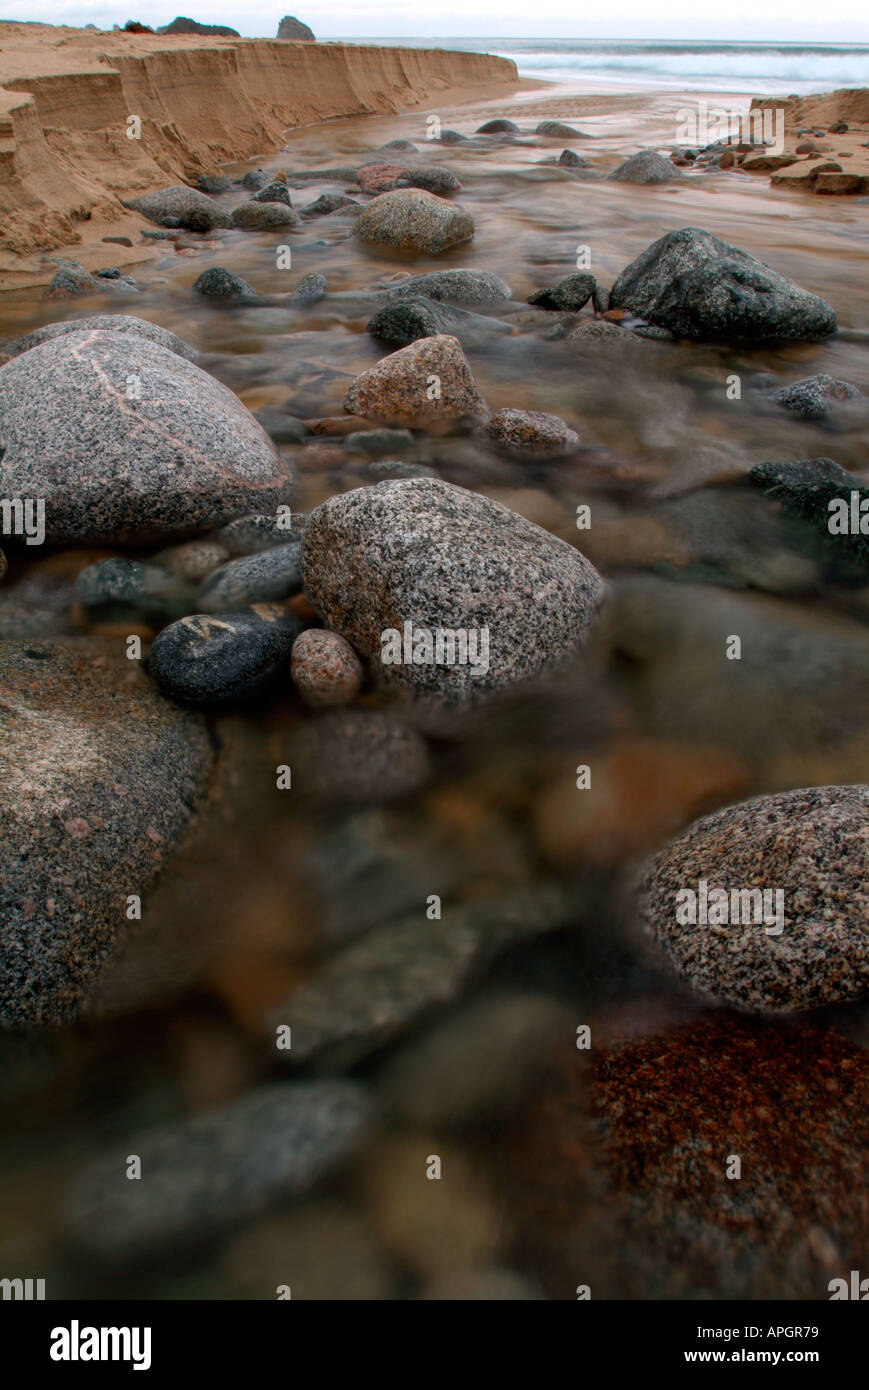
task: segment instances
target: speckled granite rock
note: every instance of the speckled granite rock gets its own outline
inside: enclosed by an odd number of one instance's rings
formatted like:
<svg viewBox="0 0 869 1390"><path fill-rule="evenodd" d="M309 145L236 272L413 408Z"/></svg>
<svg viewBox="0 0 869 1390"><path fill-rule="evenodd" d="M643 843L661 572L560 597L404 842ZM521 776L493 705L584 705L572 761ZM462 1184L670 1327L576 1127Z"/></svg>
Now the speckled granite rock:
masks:
<svg viewBox="0 0 869 1390"><path fill-rule="evenodd" d="M265 185L262 189L255 193L251 202L282 202L288 207L292 207L291 195L286 183L280 180L276 180Z"/></svg>
<svg viewBox="0 0 869 1390"><path fill-rule="evenodd" d="M121 1262L216 1236L267 1209L272 1203L304 1193L360 1145L371 1127L372 1113L367 1094L357 1083L341 1080L280 1083L263 1086L217 1110L203 1112L177 1124L126 1137L75 1179L62 1204L61 1224L79 1247L106 1262ZM142 1159L142 1181L128 1181L126 1156L133 1152Z"/></svg>
<svg viewBox="0 0 869 1390"><path fill-rule="evenodd" d="M560 121L545 120L540 122L535 129L535 134L549 138L565 139L574 138L586 134L577 129Z"/></svg>
<svg viewBox="0 0 869 1390"><path fill-rule="evenodd" d="M64 321L43 326L7 345L7 349L11 355L18 355L44 342L67 334L95 330L131 334L157 344L190 361L195 361L197 355L196 350L175 334L166 329L135 316L122 314L100 314Z"/></svg>
<svg viewBox="0 0 869 1390"><path fill-rule="evenodd" d="M310 514L301 550L304 593L329 626L343 633L383 681L413 692L460 702L525 679L575 652L591 626L604 588L597 571L577 550L499 504L448 483L429 478L388 481L331 498ZM462 629L480 638L482 628L488 629L488 670L469 664L383 664L383 632L389 628L403 633L406 622L416 629Z"/></svg>
<svg viewBox="0 0 869 1390"><path fill-rule="evenodd" d="M67 261L60 265L51 280L47 292L50 298L73 298L106 292L107 286L78 263L71 261Z"/></svg>
<svg viewBox="0 0 869 1390"><path fill-rule="evenodd" d="M151 558L153 564L161 566L184 582L194 584L202 581L219 566L226 562L230 557L230 550L213 540L202 538L180 544L154 554Z"/></svg>
<svg viewBox="0 0 869 1390"><path fill-rule="evenodd" d="M149 672L159 689L172 699L191 704L216 704L251 692L263 684L283 665L289 661L292 645L301 628L297 618L282 606L262 603L248 609L214 614L194 614L183 618L163 629L153 643L148 660Z"/></svg>
<svg viewBox="0 0 869 1390"><path fill-rule="evenodd" d="M410 276L384 290L389 299L421 295L429 299L464 304L495 303L512 299L512 292L509 286L502 278L487 271L466 269L451 269Z"/></svg>
<svg viewBox="0 0 869 1390"><path fill-rule="evenodd" d="M548 310L577 312L583 308L595 291L597 282L593 274L581 272L566 277L553 286L533 292L528 298L527 303Z"/></svg>
<svg viewBox="0 0 869 1390"><path fill-rule="evenodd" d="M307 705L316 708L345 705L354 699L361 687L364 674L362 664L350 644L337 633L313 628L301 633L294 643L291 660L292 680Z"/></svg>
<svg viewBox="0 0 869 1390"><path fill-rule="evenodd" d="M476 134L486 134L519 133L520 127L510 120L503 118L496 118L486 122L476 129Z"/></svg>
<svg viewBox="0 0 869 1390"><path fill-rule="evenodd" d="M46 536L49 541L122 542L182 534L223 522L255 505L270 507L286 500L291 485L287 467L257 422L231 391L179 355L132 332L89 330L63 334L34 347L0 367L0 431L6 448L0 461L0 490L46 499Z"/></svg>
<svg viewBox="0 0 869 1390"><path fill-rule="evenodd" d="M749 472L749 481L760 487L789 515L810 521L816 529L819 540L830 556L849 557L856 563L858 572L869 563L869 536L858 529L869 508L869 490L862 478L847 471L829 458L817 458L783 463L765 462L755 465ZM857 530L852 524L854 496L857 504ZM838 512L834 531L829 530L834 518L834 511ZM842 530L840 517L845 519L846 529Z"/></svg>
<svg viewBox="0 0 869 1390"><path fill-rule="evenodd" d="M272 601L287 597L301 589L301 575L299 561L300 542L294 541L260 553L229 561L210 574L201 585L196 603L201 612L212 613L242 608L255 603Z"/></svg>
<svg viewBox="0 0 869 1390"><path fill-rule="evenodd" d="M490 412L480 393L469 364L457 339L452 335L440 334L416 341L384 358L355 379L345 394L343 405L347 412L379 423L420 428L429 425L445 425L466 420L486 420ZM433 392L432 377L437 379L437 395Z"/></svg>
<svg viewBox="0 0 869 1390"><path fill-rule="evenodd" d="M608 180L639 184L652 184L676 180L682 177L680 169L670 161L653 150L643 150L629 157L607 176Z"/></svg>
<svg viewBox="0 0 869 1390"><path fill-rule="evenodd" d="M702 229L687 227L660 237L621 273L610 291L610 307L623 308L681 336L711 339L824 339L837 331L836 315L824 300L803 290L749 254L730 245Z"/></svg>
<svg viewBox="0 0 869 1390"><path fill-rule="evenodd" d="M866 828L869 811L869 786L846 786L803 789L766 796L718 811L694 823L650 861L640 892L641 922L683 980L697 993L712 1000L762 1012L796 1011L856 997L869 988L869 845ZM699 891L699 883L727 891L725 924L679 923L688 912L679 890ZM746 903L734 910L733 890L768 890L763 921L757 923L758 907Z"/></svg>
<svg viewBox="0 0 869 1390"><path fill-rule="evenodd" d="M221 529L214 538L219 544L223 545L233 554L253 555L299 538L304 527L305 517L299 514L289 516L289 527L280 515L250 513L236 518Z"/></svg>
<svg viewBox="0 0 869 1390"><path fill-rule="evenodd" d="M824 419L838 402L858 398L862 395L858 388L847 382L835 379L826 374L819 374L796 381L772 394L773 400L802 418L811 419Z"/></svg>
<svg viewBox="0 0 869 1390"><path fill-rule="evenodd" d="M498 1148L521 1224L519 1247L522 1268L537 1272L550 1298L575 1300L577 1284L590 1284L592 1299L830 1299L830 1281L860 1267L869 1235L869 1195L861 1180L869 1138L869 1062L866 1052L830 1033L717 1017L685 1028L601 1047L589 1054L567 1047L553 1061L549 1080L515 1119L514 1142L502 1136ZM726 1177L730 1156L741 1158L741 1177Z"/></svg>
<svg viewBox="0 0 869 1390"><path fill-rule="evenodd" d="M336 709L304 721L292 734L288 759L293 770L293 790L329 805L356 805L386 802L410 795L430 780L431 762L427 744L420 733L384 711L364 709Z"/></svg>
<svg viewBox="0 0 869 1390"><path fill-rule="evenodd" d="M75 587L77 600L93 613L108 616L114 613L139 613L147 615L159 615L170 611L178 595L179 585L163 567L121 557L116 557L99 561L81 571L77 578Z"/></svg>
<svg viewBox="0 0 869 1390"><path fill-rule="evenodd" d="M364 192L377 195L398 188L419 188L440 196L461 190L462 186L457 176L448 170L432 166L426 166L385 163L372 163L360 166L356 179Z"/></svg>
<svg viewBox="0 0 869 1390"><path fill-rule="evenodd" d="M233 210L231 226L245 230L265 230L275 227L292 227L300 224L301 219L297 213L283 201L259 202L252 198Z"/></svg>
<svg viewBox="0 0 869 1390"><path fill-rule="evenodd" d="M4 731L0 749L0 1021L7 1026L55 1023L80 1013L88 988L127 926L127 895L142 893L182 833L206 787L213 755L206 729L197 716L178 709L155 693L137 661L127 660L122 642L85 637L0 643L0 702Z"/></svg>
<svg viewBox="0 0 869 1390"><path fill-rule="evenodd" d="M316 303L323 299L326 295L328 286L326 277L319 273L312 272L303 276L295 286L288 302L293 305L306 306Z"/></svg>
<svg viewBox="0 0 869 1390"><path fill-rule="evenodd" d="M585 160L575 152L569 149L564 149L559 156L557 161L560 166L568 168L585 168L590 167L588 161Z"/></svg>
<svg viewBox="0 0 869 1390"><path fill-rule="evenodd" d="M473 313L452 304L436 301L420 296L396 298L382 305L367 323L365 331L381 341L402 347L421 338L443 335L452 335L468 346L475 346L480 341L486 341L493 335L510 334L510 325L497 319Z"/></svg>
<svg viewBox="0 0 869 1390"><path fill-rule="evenodd" d="M572 451L580 446L580 438L561 418L544 412L533 412L509 409L505 409L495 413L486 426L486 433L501 448L508 452L520 455L553 456Z"/></svg>
<svg viewBox="0 0 869 1390"><path fill-rule="evenodd" d="M420 189L399 189L376 197L355 221L355 234L364 241L437 254L471 238L475 231L473 217L465 208Z"/></svg>
<svg viewBox="0 0 869 1390"><path fill-rule="evenodd" d="M155 191L125 202L124 206L128 207L159 224L166 218L178 219L181 225L197 231L225 228L231 225L230 217L212 198L196 189L183 185Z"/></svg>

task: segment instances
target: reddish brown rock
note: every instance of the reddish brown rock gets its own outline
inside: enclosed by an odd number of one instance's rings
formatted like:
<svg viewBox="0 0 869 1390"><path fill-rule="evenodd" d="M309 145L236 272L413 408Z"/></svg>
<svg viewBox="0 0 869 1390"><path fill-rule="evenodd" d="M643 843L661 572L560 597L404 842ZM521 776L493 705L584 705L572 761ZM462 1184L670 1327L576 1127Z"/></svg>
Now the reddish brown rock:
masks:
<svg viewBox="0 0 869 1390"><path fill-rule="evenodd" d="M507 1152L524 1259L553 1298L575 1299L578 1284L589 1284L592 1298L685 1299L734 1298L829 1299L829 1281L863 1265L869 1232L869 1193L865 1179L869 1124L869 1060L864 1052L835 1035L715 1016L681 1029L616 1044L588 1054L571 1048L555 1060L533 1103L517 1118L515 1143ZM727 1177L736 1157L741 1161L741 1177Z"/></svg>
<svg viewBox="0 0 869 1390"><path fill-rule="evenodd" d="M360 690L364 673L362 664L350 644L338 633L312 628L300 634L292 649L291 672L294 683L307 704L313 707L331 707L349 703Z"/></svg>
<svg viewBox="0 0 869 1390"><path fill-rule="evenodd" d="M448 426L464 419L485 421L491 413L481 395L470 366L457 339L450 335L441 334L416 341L386 357L356 378L344 396L344 407L348 412L382 424L403 425L419 428L430 426Z"/></svg>

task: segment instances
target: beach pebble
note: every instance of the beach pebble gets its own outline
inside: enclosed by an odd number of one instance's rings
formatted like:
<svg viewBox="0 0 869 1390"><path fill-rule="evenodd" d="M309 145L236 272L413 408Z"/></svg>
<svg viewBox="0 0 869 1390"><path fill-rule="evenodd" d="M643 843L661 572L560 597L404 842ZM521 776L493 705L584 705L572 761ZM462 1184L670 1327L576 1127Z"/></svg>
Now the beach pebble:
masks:
<svg viewBox="0 0 869 1390"><path fill-rule="evenodd" d="M214 758L209 736L198 716L178 709L156 694L137 661L128 660L121 640L81 637L0 643L0 685L3 691L4 728L0 782L0 1019L5 1026L56 1024L83 1011L90 987L129 926L126 914L127 894L141 895L180 838L205 793Z"/></svg>
<svg viewBox="0 0 869 1390"><path fill-rule="evenodd" d="M263 603L249 609L218 614L193 614L173 623L160 632L152 645L148 662L149 673L160 691L173 699L194 705L219 703L256 690L289 660L293 642L300 631L299 619L282 607Z"/></svg>
<svg viewBox="0 0 869 1390"><path fill-rule="evenodd" d="M869 1207L863 1185L855 1182L869 1139L869 1061L865 1052L828 1031L771 1025L727 1016L707 1018L667 1031L653 1025L650 1036L606 1038L606 1028L591 1023L592 1053L566 1047L554 1056L550 1076L516 1117L513 1135L502 1148L518 1219L524 1270L536 1272L550 1298L572 1297L577 1283L589 1284L593 1299L646 1299L653 1288L658 1298L676 1300L829 1300L833 1278L848 1282L850 1269L858 1269L869 1237Z"/></svg>
<svg viewBox="0 0 869 1390"><path fill-rule="evenodd" d="M201 1113L180 1122L128 1136L74 1179L62 1205L61 1225L78 1246L106 1262L123 1262L213 1237L266 1210L274 1202L301 1195L360 1146L371 1126L371 1109L365 1090L356 1083L344 1080L323 1080L263 1085L222 1108ZM141 1158L143 1181L127 1180L127 1154L134 1153Z"/></svg>
<svg viewBox="0 0 869 1390"><path fill-rule="evenodd" d="M485 427L487 435L501 448L508 452L521 455L548 457L573 451L580 446L580 437L561 418L547 413L505 409L495 413Z"/></svg>
<svg viewBox="0 0 869 1390"><path fill-rule="evenodd" d="M359 201L342 194L324 193L300 210L300 216L305 217L314 217L324 215L329 215L335 212L359 207Z"/></svg>
<svg viewBox="0 0 869 1390"><path fill-rule="evenodd" d="M433 425L448 426L467 420L486 420L490 412L480 393L469 364L457 339L450 335L437 335L416 341L384 358L355 379L345 394L343 405L347 412L385 425L421 428ZM429 385L433 376L438 380L439 394L433 397Z"/></svg>
<svg viewBox="0 0 869 1390"><path fill-rule="evenodd" d="M254 416L273 441L277 444L294 444L303 442L309 434L308 425L290 412L279 407L265 406L255 411Z"/></svg>
<svg viewBox="0 0 869 1390"><path fill-rule="evenodd" d="M256 202L276 202L283 203L288 207L292 207L291 195L286 183L279 180L269 183L256 193L251 201Z"/></svg>
<svg viewBox="0 0 869 1390"><path fill-rule="evenodd" d="M611 181L617 181L635 184L654 184L682 178L680 171L671 161L652 150L643 150L629 157L606 177Z"/></svg>
<svg viewBox="0 0 869 1390"><path fill-rule="evenodd" d="M462 1129L485 1126L510 1113L534 1082L551 1049L572 1033L569 1013L549 997L528 993L498 993L473 1002L434 1024L389 1059L378 1075L378 1090L389 1107L408 1125L423 1127L456 1127ZM469 1057L475 1060L472 1068L465 1064Z"/></svg>
<svg viewBox="0 0 869 1390"><path fill-rule="evenodd" d="M227 300L236 299L257 299L257 293L251 285L241 277L223 267L213 266L202 272L194 282L192 289L204 297Z"/></svg>
<svg viewBox="0 0 869 1390"><path fill-rule="evenodd" d="M508 284L500 277L488 271L464 269L450 269L408 276L393 285L388 286L384 292L389 299L423 296L431 300L463 304L497 303L512 298L512 292Z"/></svg>
<svg viewBox="0 0 869 1390"><path fill-rule="evenodd" d="M465 208L438 197L422 189L398 189L376 197L364 210L355 221L355 233L362 241L437 254L471 238L474 233L474 220Z"/></svg>
<svg viewBox="0 0 869 1390"><path fill-rule="evenodd" d="M527 303L549 310L576 312L582 309L595 292L597 285L596 278L590 273L580 272L566 277L553 286L535 291L527 299Z"/></svg>
<svg viewBox="0 0 869 1390"><path fill-rule="evenodd" d="M468 137L455 130L449 129L441 132L439 139L440 143L448 145L453 145L465 142Z"/></svg>
<svg viewBox="0 0 869 1390"><path fill-rule="evenodd" d="M372 456L399 453L412 447L415 440L410 430L384 428L352 432L345 437L345 442L348 448L360 451Z"/></svg>
<svg viewBox="0 0 869 1390"><path fill-rule="evenodd" d="M260 190L266 186L270 181L270 176L261 169L247 171L242 177L239 182L241 187L249 190L256 191Z"/></svg>
<svg viewBox="0 0 869 1390"><path fill-rule="evenodd" d="M178 595L178 585L166 571L158 565L122 558L112 558L99 561L78 573L75 587L77 600L86 608L104 615L111 613L139 613L145 615L159 615L167 612Z"/></svg>
<svg viewBox="0 0 869 1390"><path fill-rule="evenodd" d="M198 232L231 226L229 215L208 195L186 185L181 185L158 190L124 202L124 206L140 213L159 225L166 225L170 222Z"/></svg>
<svg viewBox="0 0 869 1390"><path fill-rule="evenodd" d="M338 634L320 629L309 629L299 635L293 647L291 659L291 673L293 681L305 702L314 709L349 704L360 690L364 674L362 664L350 644Z"/></svg>
<svg viewBox="0 0 869 1390"><path fill-rule="evenodd" d="M869 989L869 890L869 854L865 830L869 800L869 786L834 786L779 793L725 808L694 823L650 861L640 892L640 913L645 929L683 980L700 996L758 1012L796 1011L856 997ZM680 890L692 890L697 901L702 880L711 891L768 890L768 920L707 925L679 923Z"/></svg>
<svg viewBox="0 0 869 1390"><path fill-rule="evenodd" d="M496 335L510 334L510 327L500 320L475 314L452 304L427 299L421 296L397 298L384 304L368 322L365 329L372 336L390 344L403 346L424 337L433 337L443 334L452 335L471 347Z"/></svg>
<svg viewBox="0 0 869 1390"><path fill-rule="evenodd" d="M204 580L197 595L196 606L200 612L215 613L244 608L256 603L284 599L301 589L301 575L299 563L300 542L293 541L259 553L230 560L215 570Z"/></svg>
<svg viewBox="0 0 869 1390"><path fill-rule="evenodd" d="M231 391L178 354L133 332L87 330L63 334L39 344L0 367L0 431L6 448L0 463L0 484L7 492L46 499L46 539L91 543L157 539L216 525L245 510L254 494L258 504L283 502L291 488L288 468L260 426Z"/></svg>
<svg viewBox="0 0 869 1390"><path fill-rule="evenodd" d="M293 786L298 792L330 805L358 805L390 801L410 795L429 780L431 773L430 755L424 739L416 730L383 711L364 709L334 709L307 720L293 733L288 760L293 770Z"/></svg>
<svg viewBox="0 0 869 1390"><path fill-rule="evenodd" d="M323 299L327 292L327 279L323 274L311 272L301 278L295 287L290 297L289 303L305 306L316 303Z"/></svg>
<svg viewBox="0 0 869 1390"><path fill-rule="evenodd" d="M434 1279L487 1263L506 1243L506 1223L484 1178L460 1147L437 1136L425 1133L390 1137L374 1149L362 1178L375 1228L394 1256L421 1278ZM440 1181L431 1181L426 1175L433 1154L440 1159Z"/></svg>
<svg viewBox="0 0 869 1390"><path fill-rule="evenodd" d="M619 275L610 293L610 306L624 309L681 336L712 339L776 339L826 338L837 330L836 314L823 300L803 290L750 255L695 227L669 232L651 245Z"/></svg>
<svg viewBox="0 0 869 1390"><path fill-rule="evenodd" d="M802 418L811 419L823 419L838 402L862 396L859 389L850 383L835 379L825 374L818 374L797 381L773 393L772 399Z"/></svg>
<svg viewBox="0 0 869 1390"><path fill-rule="evenodd" d="M207 539L199 539L182 543L159 552L151 557L153 565L159 565L186 583L195 584L200 583L208 575L230 558L230 550L215 541Z"/></svg>
<svg viewBox="0 0 869 1390"><path fill-rule="evenodd" d="M293 227L300 223L299 215L282 201L258 202L250 199L235 209L232 214L231 226L247 230L264 230L275 227Z"/></svg>
<svg viewBox="0 0 869 1390"><path fill-rule="evenodd" d="M194 361L197 355L196 351L175 334L162 327L132 315L108 313L48 324L9 344L10 355L18 355L49 340L73 333L95 330L130 334L154 343L190 361Z"/></svg>
<svg viewBox="0 0 869 1390"><path fill-rule="evenodd" d="M401 479L355 490L330 499L312 511L301 547L304 594L329 626L345 635L382 681L410 692L461 702L530 677L576 652L591 626L604 589L599 575L579 551L493 501L437 479ZM489 658L476 664L382 663L384 630L394 630L403 637L405 623L428 630L453 629L467 632L469 655L472 635L487 629Z"/></svg>
<svg viewBox="0 0 869 1390"><path fill-rule="evenodd" d="M249 555L285 545L299 537L302 520L298 514L290 514L286 520L282 515L253 513L235 518L221 529L213 538L233 555Z"/></svg>
<svg viewBox="0 0 869 1390"><path fill-rule="evenodd" d="M273 1300L279 1287L289 1287L292 1301L375 1301L397 1297L395 1272L366 1215L336 1200L321 1199L286 1212L273 1213L235 1238L221 1256L221 1264L239 1298Z"/></svg>

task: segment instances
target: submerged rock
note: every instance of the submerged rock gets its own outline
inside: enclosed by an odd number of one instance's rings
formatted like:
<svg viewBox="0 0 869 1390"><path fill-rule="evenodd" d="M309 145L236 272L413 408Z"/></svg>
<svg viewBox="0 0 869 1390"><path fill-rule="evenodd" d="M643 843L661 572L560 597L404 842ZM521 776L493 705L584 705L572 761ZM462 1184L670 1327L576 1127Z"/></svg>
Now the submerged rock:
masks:
<svg viewBox="0 0 869 1390"><path fill-rule="evenodd" d="M623 308L681 336L712 339L761 339L825 338L836 332L837 318L830 306L754 258L701 229L685 228L666 234L650 246L620 274L610 293L610 307Z"/></svg>
<svg viewBox="0 0 869 1390"><path fill-rule="evenodd" d="M274 506L285 500L291 484L287 467L258 423L231 391L184 358L139 333L95 330L61 333L0 366L0 432L6 449L0 458L0 488L12 495L45 498L47 540L115 543L179 535L219 523L249 508L252 500Z"/></svg>
<svg viewBox="0 0 869 1390"><path fill-rule="evenodd" d="M226 300L243 299L256 300L258 294L251 285L238 275L222 267L213 266L201 273L197 278L192 287L195 292L205 297Z"/></svg>
<svg viewBox="0 0 869 1390"><path fill-rule="evenodd" d="M294 791L331 806L358 805L393 801L418 791L431 777L431 761L427 745L420 733L384 711L367 709L335 709L307 720L294 732L289 751Z"/></svg>
<svg viewBox="0 0 869 1390"><path fill-rule="evenodd" d="M487 435L501 448L516 455L554 456L576 449L580 444L580 438L561 418L544 412L534 412L506 409L495 413L486 426Z"/></svg>
<svg viewBox="0 0 869 1390"><path fill-rule="evenodd" d="M772 394L773 400L804 419L824 419L837 403L850 399L860 398L862 394L858 388L847 382L835 379L825 374L819 374L796 381Z"/></svg>
<svg viewBox="0 0 869 1390"><path fill-rule="evenodd" d="M638 184L652 184L676 180L682 178L681 171L671 161L652 150L643 150L629 157L606 177L610 180Z"/></svg>
<svg viewBox="0 0 869 1390"><path fill-rule="evenodd" d="M387 288L385 292L389 299L421 296L437 301L446 301L458 304L471 304L494 303L512 299L512 290L501 277L487 271L464 269L451 269L410 276Z"/></svg>
<svg viewBox="0 0 869 1390"><path fill-rule="evenodd" d="M352 1080L328 1080L279 1083L260 1087L221 1108L197 1114L187 1120L127 1137L80 1174L65 1197L60 1215L64 1229L82 1249L106 1261L124 1261L215 1237L268 1208L272 1203L301 1195L355 1150L368 1135L373 1115L365 1090ZM141 1158L143 1181L128 1181L126 1155L132 1152Z"/></svg>
<svg viewBox="0 0 869 1390"><path fill-rule="evenodd" d="M288 226L293 227L299 225L301 219L297 213L283 201L259 202L252 199L235 208L232 214L231 225L244 230L257 230Z"/></svg>
<svg viewBox="0 0 869 1390"><path fill-rule="evenodd" d="M568 276L553 286L534 291L527 299L528 303L547 310L577 312L583 308L595 292L597 284L595 276L585 271Z"/></svg>
<svg viewBox="0 0 869 1390"><path fill-rule="evenodd" d="M342 633L371 665L376 678L405 690L460 702L524 680L576 652L592 624L603 587L599 574L577 550L495 502L436 479L398 479L335 496L312 511L301 549L304 593L329 626ZM457 633L455 651L444 645L440 663L432 639L438 630ZM411 630L411 650L405 649L408 624ZM466 650L462 661L461 634L465 634Z"/></svg>
<svg viewBox="0 0 869 1390"><path fill-rule="evenodd" d="M90 986L128 928L128 895L141 896L182 834L205 791L214 755L205 727L198 717L160 698L119 640L80 637L0 643L0 701L4 731L0 754L0 1022L6 1026L58 1023L82 1012Z"/></svg>

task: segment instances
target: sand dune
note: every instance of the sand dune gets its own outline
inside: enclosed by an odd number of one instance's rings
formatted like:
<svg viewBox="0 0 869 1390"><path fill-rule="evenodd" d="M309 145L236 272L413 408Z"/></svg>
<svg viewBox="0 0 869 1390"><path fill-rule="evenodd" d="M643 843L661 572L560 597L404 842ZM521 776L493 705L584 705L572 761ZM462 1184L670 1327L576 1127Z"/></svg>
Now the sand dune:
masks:
<svg viewBox="0 0 869 1390"><path fill-rule="evenodd" d="M225 162L249 158L283 146L287 129L332 117L391 112L418 105L440 92L499 90L517 81L514 63L493 56L445 51L186 36L133 35L30 24L0 23L0 268L13 269L21 257L91 240L96 229L124 231L134 221L120 199L199 176ZM129 117L141 118L141 138L128 138Z"/></svg>

